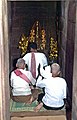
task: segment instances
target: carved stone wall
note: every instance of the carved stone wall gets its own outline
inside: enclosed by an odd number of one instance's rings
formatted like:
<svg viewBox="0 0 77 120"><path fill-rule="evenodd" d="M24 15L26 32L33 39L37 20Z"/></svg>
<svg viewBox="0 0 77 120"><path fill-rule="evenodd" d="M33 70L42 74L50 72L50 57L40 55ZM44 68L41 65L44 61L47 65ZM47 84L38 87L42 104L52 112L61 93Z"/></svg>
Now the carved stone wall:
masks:
<svg viewBox="0 0 77 120"><path fill-rule="evenodd" d="M66 1L62 1L64 2L61 2L61 11L60 22L59 20L60 24L59 31L58 30L59 34L58 38L59 50L59 64L61 65L62 71L62 76L65 77L65 60L66 52L66 48L67 34L67 18L68 14L67 16L68 12L68 3L70 2Z"/></svg>
<svg viewBox="0 0 77 120"><path fill-rule="evenodd" d="M74 57L74 49L75 43L74 45L75 37L75 32L76 18L76 3L73 1L69 1L68 11L68 15L67 18L68 16L67 27L67 34L66 49L66 55L65 70L65 76L67 83L70 93L71 101L72 103L72 94L73 80L73 71Z"/></svg>
<svg viewBox="0 0 77 120"><path fill-rule="evenodd" d="M77 30L75 32L75 27L77 23L75 22L77 22L76 17L77 16L76 3L74 0L72 1L68 0L70 1L65 1L61 2L61 17L59 33L61 33L58 35L60 35L58 39L59 41L59 62L61 66L62 70L62 74L65 79L66 79L68 87L71 100L71 105L73 105L72 111L73 115L71 119L76 120L77 118L76 112L74 111L77 111L77 105L76 107L77 101L76 103L77 99L77 97L76 90L77 92L77 88L76 86L77 82L76 78L77 80L76 69L77 71L76 66L77 66L76 63L77 56L76 53L77 55L76 51L77 47L76 48L77 44L76 40L77 38L77 34L76 36ZM68 116L68 120L70 119ZM74 69L73 67L74 64ZM73 101L72 99L73 97Z"/></svg>
<svg viewBox="0 0 77 120"><path fill-rule="evenodd" d="M76 11L75 2L73 1L62 1L64 2L60 2L62 3L61 10L60 28L59 31L60 35L58 39L59 39L59 52L60 50L59 55L59 62L62 68L62 74L65 79L66 79L70 95L71 99L71 103L72 101L72 89L73 85L72 87L73 79L73 64L74 58L73 60L74 56L74 48L75 32L75 26L76 22L75 24Z"/></svg>
<svg viewBox="0 0 77 120"><path fill-rule="evenodd" d="M76 120L77 118L77 2L76 5L76 23L75 27L76 25L75 30L75 41L74 45L75 43L74 54L74 61L73 74L73 92L72 99L73 97L72 104L72 120Z"/></svg>
<svg viewBox="0 0 77 120"><path fill-rule="evenodd" d="M3 1L5 0L1 0L0 3L0 13L1 11L0 16L0 120L10 120L10 114L9 110L10 112L9 107L10 100L9 85L9 53L8 42L9 44L8 35L8 23L7 8L7 0Z"/></svg>

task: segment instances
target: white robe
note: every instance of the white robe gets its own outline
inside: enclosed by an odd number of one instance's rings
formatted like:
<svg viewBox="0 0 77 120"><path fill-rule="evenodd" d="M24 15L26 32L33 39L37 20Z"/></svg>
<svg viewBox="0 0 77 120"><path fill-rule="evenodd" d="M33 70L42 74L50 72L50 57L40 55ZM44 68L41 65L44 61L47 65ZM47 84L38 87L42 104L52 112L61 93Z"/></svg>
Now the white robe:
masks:
<svg viewBox="0 0 77 120"><path fill-rule="evenodd" d="M11 86L14 88L12 90L13 96L28 95L32 94L31 93L31 90L29 84L30 83L28 83L23 79L15 74L14 71L11 73L11 79L10 77L11 82ZM30 71L26 71L22 69L19 69L22 73L26 75L33 85L35 85L36 80L32 77L32 75Z"/></svg>
<svg viewBox="0 0 77 120"><path fill-rule="evenodd" d="M66 98L66 93L67 85L65 79L58 77L52 77L52 73L51 76L49 74L47 78L42 80L41 76L40 75L37 81L36 86L41 88L45 88L45 94L42 100L44 104L50 107L56 107L54 108L58 107L56 108L63 106L64 104L64 103L63 99Z"/></svg>
<svg viewBox="0 0 77 120"><path fill-rule="evenodd" d="M37 52L35 53L33 54L35 54L36 66L36 78L38 74L38 66L40 62L41 67L47 66L48 65L46 56L45 55L45 54ZM31 53L27 53L23 58L25 61L25 62L28 66L28 70L31 71Z"/></svg>

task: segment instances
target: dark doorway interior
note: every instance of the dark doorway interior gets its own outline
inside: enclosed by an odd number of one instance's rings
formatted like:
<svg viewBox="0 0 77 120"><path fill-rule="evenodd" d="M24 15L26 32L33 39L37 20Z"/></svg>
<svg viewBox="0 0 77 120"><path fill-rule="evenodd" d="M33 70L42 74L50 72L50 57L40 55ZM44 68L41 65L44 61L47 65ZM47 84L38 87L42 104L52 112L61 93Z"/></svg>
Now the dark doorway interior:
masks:
<svg viewBox="0 0 77 120"><path fill-rule="evenodd" d="M46 53L48 56L49 52L49 45L50 39L51 37L55 39L53 40L57 40L57 34L56 30L57 24L56 25L57 21L57 15L58 17L57 10L57 2L55 1L56 2L51 1L45 2L46 1L38 2L39 1L35 2L36 1L30 2L32 1L28 2L26 1L22 2L18 2L12 1L14 2L9 2L9 3L11 6L10 11L11 11L9 15L10 17L9 16L10 26L10 56L11 54L10 59L10 68L12 71L13 67L13 60L18 58L18 56L19 58L21 54L21 50L18 47L18 43L20 39L21 34L25 34L25 36L29 36L31 28L32 28L33 24L37 21L41 22L40 23L41 28L44 28L46 33L46 42L47 40L46 49L47 50Z"/></svg>
<svg viewBox="0 0 77 120"><path fill-rule="evenodd" d="M10 29L10 40L9 44L10 52L10 71L14 69L15 66L14 59L16 63L16 59L20 57L21 53L21 51L18 47L18 45L20 38L21 34L26 34L24 35L29 36L30 31L33 25L37 20L39 21L41 26L45 29L46 33L46 39L48 44L50 41L50 37L52 37L56 40L58 41L58 37L57 30L58 32L60 25L59 27L59 23L61 12L61 3L59 0L58 2L54 1L50 1L46 2L44 1L40 2L42 1L37 2L33 1L32 2L30 1L31 2L26 1L20 2L22 1L17 2L15 1L11 1L13 2L9 2L10 6L11 6L10 8L9 19L10 23L9 27ZM49 45L48 47L49 43L47 46L47 51L49 47ZM68 53L66 56L66 61L67 59ZM67 77L67 72L66 74L66 79ZM48 55L48 50L47 53Z"/></svg>

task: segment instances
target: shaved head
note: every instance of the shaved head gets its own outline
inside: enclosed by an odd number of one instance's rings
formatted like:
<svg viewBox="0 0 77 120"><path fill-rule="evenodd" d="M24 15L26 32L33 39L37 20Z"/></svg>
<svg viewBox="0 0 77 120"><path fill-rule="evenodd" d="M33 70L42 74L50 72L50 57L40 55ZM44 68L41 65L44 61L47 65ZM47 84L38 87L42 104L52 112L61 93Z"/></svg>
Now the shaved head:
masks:
<svg viewBox="0 0 77 120"><path fill-rule="evenodd" d="M58 75L59 75L60 71L60 65L56 63L53 63L51 66L52 72L52 76L54 76L54 77Z"/></svg>
<svg viewBox="0 0 77 120"><path fill-rule="evenodd" d="M23 68L21 67L25 64L25 60L21 58L20 58L17 60L16 67L21 68Z"/></svg>

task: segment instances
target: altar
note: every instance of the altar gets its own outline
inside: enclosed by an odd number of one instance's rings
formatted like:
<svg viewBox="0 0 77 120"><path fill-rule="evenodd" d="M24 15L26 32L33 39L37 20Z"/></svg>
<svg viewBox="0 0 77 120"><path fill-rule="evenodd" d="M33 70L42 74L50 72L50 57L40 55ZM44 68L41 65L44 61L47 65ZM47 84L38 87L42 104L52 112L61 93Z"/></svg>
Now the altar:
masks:
<svg viewBox="0 0 77 120"><path fill-rule="evenodd" d="M49 39L49 43L47 40L46 32L44 28L41 26L39 21L36 21L33 25L30 31L29 36L26 36L26 35L22 33L19 41L18 47L21 51L21 56L24 56L28 51L29 53L29 44L32 42L36 42L37 44L37 49L40 53L41 52L45 53L48 59L49 63L55 62L56 61L57 63L58 55L58 47L57 42L58 44L57 40L56 40L51 36Z"/></svg>

